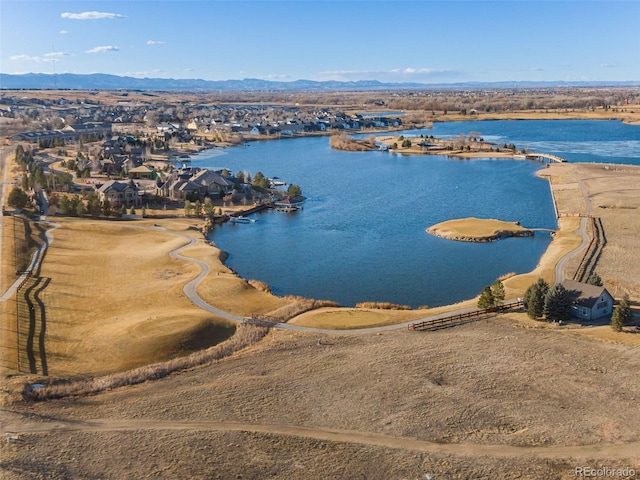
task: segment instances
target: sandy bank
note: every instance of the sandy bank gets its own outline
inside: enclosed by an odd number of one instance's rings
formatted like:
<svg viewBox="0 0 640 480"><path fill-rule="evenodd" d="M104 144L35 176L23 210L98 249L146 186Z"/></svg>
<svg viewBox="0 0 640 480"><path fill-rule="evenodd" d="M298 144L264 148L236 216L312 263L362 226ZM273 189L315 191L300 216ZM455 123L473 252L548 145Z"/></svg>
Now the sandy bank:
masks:
<svg viewBox="0 0 640 480"><path fill-rule="evenodd" d="M492 219L482 219L471 217L472 218L455 219L439 223L426 229L427 233L438 237L457 241L474 242L491 242L510 237L525 237L533 235L533 231L523 227L517 222L509 222Z"/></svg>

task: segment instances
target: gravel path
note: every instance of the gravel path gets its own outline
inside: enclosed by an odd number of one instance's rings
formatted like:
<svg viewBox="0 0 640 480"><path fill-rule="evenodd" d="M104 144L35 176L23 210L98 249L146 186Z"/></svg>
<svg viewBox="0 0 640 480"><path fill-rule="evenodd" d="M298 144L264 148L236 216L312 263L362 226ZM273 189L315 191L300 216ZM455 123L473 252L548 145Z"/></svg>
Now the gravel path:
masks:
<svg viewBox="0 0 640 480"><path fill-rule="evenodd" d="M533 455L538 458L555 459L571 458L576 459L606 458L610 460L634 457L640 449L640 441L625 443L593 443L585 445L557 446L516 446L501 444L455 443L446 444L412 438L392 436L378 433L303 426L224 421L172 421L129 419L124 420L108 419L96 419L92 420L45 423L25 423L7 426L2 433L8 441L19 441L21 434L38 434L80 432L120 432L145 430L150 431L202 431L253 432L309 438L317 440L352 443L397 449L411 450L442 455L485 456L500 457L520 457L526 455Z"/></svg>

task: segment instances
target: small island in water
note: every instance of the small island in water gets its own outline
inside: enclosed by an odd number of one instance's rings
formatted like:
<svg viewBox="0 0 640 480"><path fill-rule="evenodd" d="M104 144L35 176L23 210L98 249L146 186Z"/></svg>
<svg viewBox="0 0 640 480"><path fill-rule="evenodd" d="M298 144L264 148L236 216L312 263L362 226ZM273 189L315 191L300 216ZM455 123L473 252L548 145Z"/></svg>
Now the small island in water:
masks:
<svg viewBox="0 0 640 480"><path fill-rule="evenodd" d="M435 236L451 240L471 242L492 242L503 238L512 237L524 237L533 236L534 232L523 227L517 222L509 222L492 219L480 219L472 217L471 218L455 219L439 223L426 229L426 232Z"/></svg>

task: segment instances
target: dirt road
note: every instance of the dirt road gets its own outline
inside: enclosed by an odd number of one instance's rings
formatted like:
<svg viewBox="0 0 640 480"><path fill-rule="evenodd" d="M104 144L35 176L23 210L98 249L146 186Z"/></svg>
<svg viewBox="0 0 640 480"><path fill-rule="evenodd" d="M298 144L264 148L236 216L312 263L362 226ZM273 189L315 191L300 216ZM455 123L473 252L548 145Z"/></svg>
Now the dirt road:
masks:
<svg viewBox="0 0 640 480"><path fill-rule="evenodd" d="M583 459L605 457L611 460L637 457L640 461L640 441L625 443L599 443L584 445L541 447L523 447L500 444L444 443L431 442L414 438L398 437L376 433L325 428L313 428L291 425L263 424L240 422L192 421L126 420L97 419L83 421L6 425L0 432L10 442L20 442L20 434L36 434L80 432L121 432L145 430L150 431L203 431L252 432L301 437L327 441L359 444L447 455L510 457L532 456L537 458L556 459L566 458Z"/></svg>

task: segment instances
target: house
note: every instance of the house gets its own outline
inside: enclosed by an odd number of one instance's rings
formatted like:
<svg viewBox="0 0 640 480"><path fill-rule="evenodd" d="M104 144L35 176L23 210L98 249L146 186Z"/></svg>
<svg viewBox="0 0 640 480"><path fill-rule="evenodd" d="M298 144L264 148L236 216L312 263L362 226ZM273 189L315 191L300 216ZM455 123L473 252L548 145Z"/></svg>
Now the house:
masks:
<svg viewBox="0 0 640 480"><path fill-rule="evenodd" d="M211 170L203 169L191 177L190 181L198 185L199 184L201 196L214 196L222 198L223 196L231 193L234 187L234 182L222 176L218 172Z"/></svg>
<svg viewBox="0 0 640 480"><path fill-rule="evenodd" d="M297 124L288 123L284 124L279 124L278 127L280 131L280 134L285 135L294 135L304 130L304 126Z"/></svg>
<svg viewBox="0 0 640 480"><path fill-rule="evenodd" d="M197 184L188 180L179 179L172 183L169 187L170 191L169 194L171 199L186 199L193 198L199 196L200 190L200 186Z"/></svg>
<svg viewBox="0 0 640 480"><path fill-rule="evenodd" d="M129 169L128 173L132 179L153 179L157 178L157 173L154 168L146 165L143 165Z"/></svg>
<svg viewBox="0 0 640 480"><path fill-rule="evenodd" d="M141 204L138 188L132 181L125 182L112 180L100 186L97 191L100 202L103 203L108 200L112 207L120 206L124 205L128 207L133 205L136 206Z"/></svg>
<svg viewBox="0 0 640 480"><path fill-rule="evenodd" d="M605 288L601 286L596 286L571 280L566 280L562 282L563 287L572 295L573 301L571 315L577 318L588 320L593 320L610 315L613 310L613 298Z"/></svg>
<svg viewBox="0 0 640 480"><path fill-rule="evenodd" d="M103 122L88 122L79 124L68 125L62 129L62 132L68 133L74 135L75 138L88 135L110 136L112 131L111 123Z"/></svg>

